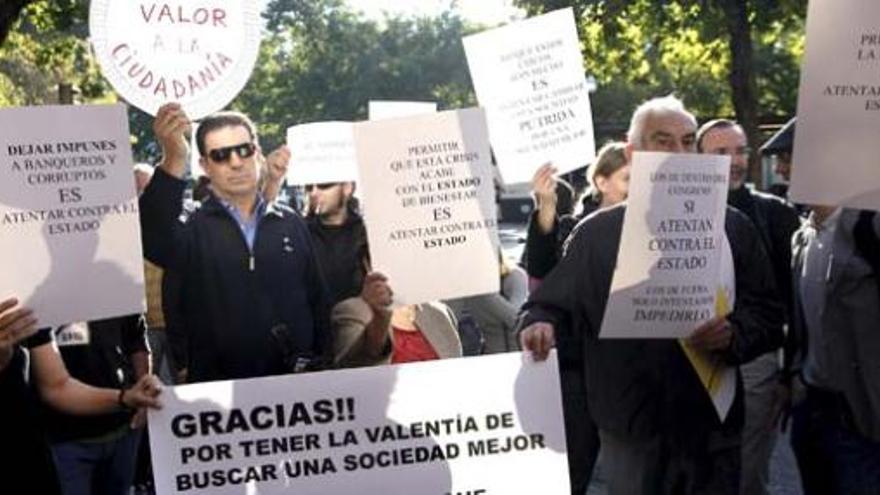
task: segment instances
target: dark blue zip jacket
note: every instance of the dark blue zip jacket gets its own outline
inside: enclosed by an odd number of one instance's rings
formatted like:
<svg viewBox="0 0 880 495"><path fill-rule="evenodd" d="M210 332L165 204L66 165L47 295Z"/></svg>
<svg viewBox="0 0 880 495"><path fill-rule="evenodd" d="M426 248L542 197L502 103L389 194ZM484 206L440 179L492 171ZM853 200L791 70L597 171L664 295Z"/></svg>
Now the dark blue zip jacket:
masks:
<svg viewBox="0 0 880 495"><path fill-rule="evenodd" d="M258 377L285 373L291 371L284 363L284 352L272 332L273 327L286 326L281 333L296 354L318 358L326 356L330 348L329 315L326 287L319 269L306 225L294 211L277 203L270 204L259 220L252 253L236 221L217 198L213 196L191 212L183 213L183 194L186 183L158 169L140 199L140 216L145 257L162 268L176 272L181 280L181 312L186 334L188 357L188 382Z"/></svg>

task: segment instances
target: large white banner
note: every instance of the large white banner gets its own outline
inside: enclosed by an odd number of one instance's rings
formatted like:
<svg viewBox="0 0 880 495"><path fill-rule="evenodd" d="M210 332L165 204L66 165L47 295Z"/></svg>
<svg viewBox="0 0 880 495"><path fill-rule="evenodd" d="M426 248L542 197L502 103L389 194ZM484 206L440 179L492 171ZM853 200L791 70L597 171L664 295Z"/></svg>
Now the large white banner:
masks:
<svg viewBox="0 0 880 495"><path fill-rule="evenodd" d="M353 123L333 121L303 124L287 128L287 144L291 151L291 158L287 176L288 185L300 185L354 181L358 181L357 162L354 145Z"/></svg>
<svg viewBox="0 0 880 495"><path fill-rule="evenodd" d="M423 114L434 113L438 110L435 102L402 101L382 100L371 100L368 104L368 114L370 120L379 120Z"/></svg>
<svg viewBox="0 0 880 495"><path fill-rule="evenodd" d="M730 156L636 152L633 158L630 186L619 253L600 334L600 338L673 338L686 337L700 324L715 316L716 300L722 287L721 260L726 241L724 226L729 174Z"/></svg>
<svg viewBox="0 0 880 495"><path fill-rule="evenodd" d="M371 257L373 268L389 277L396 304L413 304L499 291L499 246L494 198L495 192L484 113L481 109L467 109L413 117L360 123L355 128L355 140Z"/></svg>
<svg viewBox="0 0 880 495"><path fill-rule="evenodd" d="M218 0L151 2L92 0L90 7L90 40L103 73L122 98L146 112L154 115L162 104L173 101L181 103L191 119L197 119L223 108L237 95L247 82L257 58L261 37L260 2L249 0Z"/></svg>
<svg viewBox="0 0 880 495"><path fill-rule="evenodd" d="M546 162L551 162L563 173L591 163L595 156L592 116L581 53L572 8L566 8L499 28L466 37L463 41L471 76L480 105L486 109L492 147L504 181L509 184L530 181L535 171Z"/></svg>
<svg viewBox="0 0 880 495"><path fill-rule="evenodd" d="M158 495L183 494L262 494L357 495L526 494L559 495L570 493L566 460L559 379L555 353L542 363L525 362L521 352L480 357L181 386L166 389L162 395L163 409L149 412L149 426L154 475Z"/></svg>
<svg viewBox="0 0 880 495"><path fill-rule="evenodd" d="M880 3L875 0L810 0L807 20L806 50L802 69L790 193L791 199L800 203L845 206L867 209L880 210L880 104Z"/></svg>
<svg viewBox="0 0 880 495"><path fill-rule="evenodd" d="M103 106L41 106L0 110L0 220L0 251L3 255L0 294L16 296L34 310L42 326L49 326L144 312L143 263L127 114L123 105Z"/></svg>

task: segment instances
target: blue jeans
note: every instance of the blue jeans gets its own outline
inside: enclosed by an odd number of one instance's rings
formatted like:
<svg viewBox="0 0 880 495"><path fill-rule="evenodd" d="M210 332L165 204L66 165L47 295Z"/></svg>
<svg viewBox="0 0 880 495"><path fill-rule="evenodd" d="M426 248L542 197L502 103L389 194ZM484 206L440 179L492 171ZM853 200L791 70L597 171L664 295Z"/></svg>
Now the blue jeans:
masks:
<svg viewBox="0 0 880 495"><path fill-rule="evenodd" d="M56 464L63 495L119 495L128 494L133 480L139 443L143 429L129 431L116 439L100 442L73 441L53 444L52 451Z"/></svg>
<svg viewBox="0 0 880 495"><path fill-rule="evenodd" d="M794 408L792 414L792 447L798 462L805 494L810 495L842 494L851 495L880 495L880 444L864 437L853 429L844 399L839 395L808 386L806 399Z"/></svg>

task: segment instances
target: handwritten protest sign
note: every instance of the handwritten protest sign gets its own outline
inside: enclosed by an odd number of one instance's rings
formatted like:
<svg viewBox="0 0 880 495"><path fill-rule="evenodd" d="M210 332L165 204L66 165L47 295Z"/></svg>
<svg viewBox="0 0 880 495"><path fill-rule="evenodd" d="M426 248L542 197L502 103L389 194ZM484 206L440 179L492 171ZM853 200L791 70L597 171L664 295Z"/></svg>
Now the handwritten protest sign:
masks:
<svg viewBox="0 0 880 495"><path fill-rule="evenodd" d="M0 252L4 253L0 293L17 297L34 310L43 327L135 313L144 312L143 262L126 111L123 105L104 106L43 106L0 110L0 219Z"/></svg>
<svg viewBox="0 0 880 495"><path fill-rule="evenodd" d="M877 137L880 126L880 32L877 21L880 16L880 2L873 0L816 0L809 2L806 47L801 76L790 194L792 200L806 204L837 205L866 209L880 210L880 142Z"/></svg>
<svg viewBox="0 0 880 495"><path fill-rule="evenodd" d="M495 193L483 110L467 109L420 116L360 123L355 128L355 137L371 257L374 268L389 277L396 303L411 304L499 291L497 222L494 200ZM425 272L425 266L433 266L429 273Z"/></svg>
<svg viewBox="0 0 880 495"><path fill-rule="evenodd" d="M351 181L357 181L357 159L355 154L353 124L349 122L317 122L290 127L287 131L287 144L291 151L291 159L287 177L288 183L292 185L301 185Z"/></svg>
<svg viewBox="0 0 880 495"><path fill-rule="evenodd" d="M257 58L261 36L260 3L246 0L209 0L197 2L175 1L166 2L93 0L90 6L90 37L96 57L105 76L123 99L154 116L161 104L172 101L180 102L191 119L197 119L223 108L237 95L247 82Z"/></svg>
<svg viewBox="0 0 880 495"><path fill-rule="evenodd" d="M562 173L587 165L595 156L592 116L582 59L572 9L567 8L467 37L463 41L473 83L480 105L486 109L492 147L505 183L527 182L543 163L552 162Z"/></svg>
<svg viewBox="0 0 880 495"><path fill-rule="evenodd" d="M434 113L438 110L436 103L432 102L400 101L378 100L370 100L368 106L369 120L378 120L430 113Z"/></svg>
<svg viewBox="0 0 880 495"><path fill-rule="evenodd" d="M629 196L617 264L600 334L600 338L675 338L687 336L697 326L715 316L715 305L720 278L730 156L636 152L633 159Z"/></svg>
<svg viewBox="0 0 880 495"><path fill-rule="evenodd" d="M500 494L536 493L551 495L569 493L558 369L555 353L542 363L524 362L520 352L489 356L236 381L217 382L169 388L163 394L163 409L149 412L151 450L158 495L180 494L305 493L312 495L380 494L391 495L466 493Z"/></svg>

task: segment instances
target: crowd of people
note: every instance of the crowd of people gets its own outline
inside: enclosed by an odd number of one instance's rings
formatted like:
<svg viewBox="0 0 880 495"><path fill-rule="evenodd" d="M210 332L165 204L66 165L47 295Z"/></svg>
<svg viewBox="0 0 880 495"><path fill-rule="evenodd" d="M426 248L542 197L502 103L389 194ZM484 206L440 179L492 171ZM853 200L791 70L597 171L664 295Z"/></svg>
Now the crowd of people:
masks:
<svg viewBox="0 0 880 495"><path fill-rule="evenodd" d="M38 317L12 297L0 302L0 391L4 400L2 424L6 480L27 487L27 493L122 494L150 478L137 470L146 456L142 437L145 408L161 407L161 386L449 358L522 349L541 361L553 347L558 351L572 494L585 494L600 453L609 494L762 494L769 489L768 467L780 424L791 418L792 440L806 494L876 493L880 484L880 244L880 216L830 205L792 205L784 198L760 192L746 185L751 148L742 127L727 119L702 124L673 96L648 100L635 110L625 141L603 145L588 173L590 188L582 200L575 200L551 163L538 168L532 182L536 206L529 222L523 266L516 266L499 253L500 293L412 305L394 305L394 281L372 268L365 226L350 182L306 185L303 213L278 200L292 151L283 146L264 155L254 123L242 113L220 112L201 120L195 136L196 150L189 150L190 120L179 104L167 104L158 111L152 128L163 155L158 166L135 166L146 275L147 313L40 329ZM727 269L722 283L735 295L731 310L695 327L688 339L598 339L621 239L633 152L642 151L728 155L732 161L724 228ZM708 354L738 369L737 391L731 412L721 421L682 346ZM185 199L187 164L190 152L197 154L206 178L190 202ZM792 125L762 148L790 167Z"/></svg>

